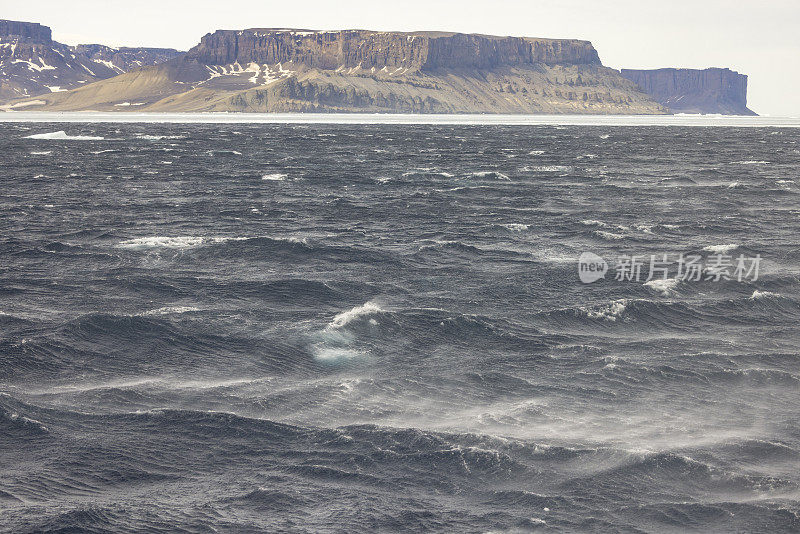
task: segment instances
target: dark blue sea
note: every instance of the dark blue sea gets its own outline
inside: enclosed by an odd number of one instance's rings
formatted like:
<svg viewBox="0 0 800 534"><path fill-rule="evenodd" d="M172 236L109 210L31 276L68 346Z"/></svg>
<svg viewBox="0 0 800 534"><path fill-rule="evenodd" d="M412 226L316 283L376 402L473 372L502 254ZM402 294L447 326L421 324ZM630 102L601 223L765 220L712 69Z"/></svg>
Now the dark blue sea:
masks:
<svg viewBox="0 0 800 534"><path fill-rule="evenodd" d="M258 124L1 124L0 145L0 532L185 532L471 532L799 532L800 517L800 129L763 127ZM586 252L607 261L605 277L583 284L577 261ZM621 257L643 259L642 277L615 278ZM682 256L699 258L705 266L698 279L679 276ZM741 258L761 263L742 278L733 268ZM708 264L731 260L726 276L712 276ZM666 255L667 267L652 278L651 258Z"/></svg>

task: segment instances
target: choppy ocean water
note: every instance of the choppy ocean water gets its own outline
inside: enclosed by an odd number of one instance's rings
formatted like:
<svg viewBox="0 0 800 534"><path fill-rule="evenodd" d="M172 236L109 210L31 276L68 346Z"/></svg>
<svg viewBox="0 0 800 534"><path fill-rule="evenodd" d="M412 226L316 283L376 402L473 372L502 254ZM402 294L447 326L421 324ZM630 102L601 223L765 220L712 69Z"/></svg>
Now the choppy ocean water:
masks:
<svg viewBox="0 0 800 534"><path fill-rule="evenodd" d="M797 532L800 522L800 130L789 128L318 124L5 124L0 129L0 532L436 531L449 532ZM673 264L667 281L605 279L583 285L576 264L584 251L606 258L671 254L762 257L758 279L679 281Z"/></svg>

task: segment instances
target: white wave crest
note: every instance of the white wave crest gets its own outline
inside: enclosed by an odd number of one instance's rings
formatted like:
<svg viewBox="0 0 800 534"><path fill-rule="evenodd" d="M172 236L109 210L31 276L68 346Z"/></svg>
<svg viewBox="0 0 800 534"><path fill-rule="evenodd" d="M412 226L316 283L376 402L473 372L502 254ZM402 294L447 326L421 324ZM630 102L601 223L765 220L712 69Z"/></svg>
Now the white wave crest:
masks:
<svg viewBox="0 0 800 534"><path fill-rule="evenodd" d="M176 249L186 249L209 245L224 243L228 241L239 241L249 239L244 237L240 238L210 237L198 236L167 237L166 236L150 236L122 241L115 246L118 248L136 250L157 248Z"/></svg>
<svg viewBox="0 0 800 534"><path fill-rule="evenodd" d="M36 427L43 431L47 432L48 428L44 424L39 421L22 415L15 412L9 413L9 418L13 421L18 421L24 424Z"/></svg>
<svg viewBox="0 0 800 534"><path fill-rule="evenodd" d="M94 136L69 135L64 131L58 131L56 132L36 134L25 137L26 139L49 140L78 140L83 141L102 140L106 139L104 137Z"/></svg>
<svg viewBox="0 0 800 534"><path fill-rule="evenodd" d="M185 139L185 136L179 135L159 135L141 134L137 134L136 137L143 140L152 140L175 139Z"/></svg>
<svg viewBox="0 0 800 534"><path fill-rule="evenodd" d="M736 244L724 244L722 245L712 245L704 247L702 250L716 254L726 254L740 247L740 245Z"/></svg>
<svg viewBox="0 0 800 534"><path fill-rule="evenodd" d="M364 316L382 312L384 311L380 306L372 302L368 302L360 306L355 307L348 311L336 315L328 326L331 328L342 328L354 320Z"/></svg>
<svg viewBox="0 0 800 534"><path fill-rule="evenodd" d="M606 321L615 322L620 318L626 309L627 305L627 300L621 298L620 300L614 301L608 304L597 307L589 308L581 308L588 318L606 320Z"/></svg>
<svg viewBox="0 0 800 534"><path fill-rule="evenodd" d="M364 354L360 351L345 348L329 347L319 347L314 350L314 355L318 360L331 362L341 360L352 359Z"/></svg>
<svg viewBox="0 0 800 534"><path fill-rule="evenodd" d="M357 319L384 311L381 307L371 301L350 310L337 314L326 327L311 336L316 342L312 346L314 357L318 360L333 363L337 361L352 359L367 354L367 351L354 347L356 343L356 336L345 327ZM371 325L376 326L377 322L374 318L369 321Z"/></svg>
<svg viewBox="0 0 800 534"><path fill-rule="evenodd" d="M507 224L501 225L510 231L521 232L529 229L529 225L525 224L516 223L512 223L511 224Z"/></svg>
<svg viewBox="0 0 800 534"><path fill-rule="evenodd" d="M676 289L680 282L680 280L672 278L674 279L657 279L646 282L642 285L660 293L665 296L669 295Z"/></svg>
<svg viewBox="0 0 800 534"><path fill-rule="evenodd" d="M581 224L588 226L609 227L610 225L601 221L592 219L593 220L583 220L582 219Z"/></svg>
<svg viewBox="0 0 800 534"><path fill-rule="evenodd" d="M495 178L501 180L510 181L511 179L506 175L502 173L495 171L480 171L478 172L474 172L470 175L477 178Z"/></svg>
<svg viewBox="0 0 800 534"><path fill-rule="evenodd" d="M757 300L762 299L780 297L777 293L767 291L763 291L755 290L750 298L752 300Z"/></svg>
<svg viewBox="0 0 800 534"><path fill-rule="evenodd" d="M158 309L152 310L138 314L141 316L153 316L172 315L200 311L199 308L188 306L171 306L169 307L163 307Z"/></svg>
<svg viewBox="0 0 800 534"><path fill-rule="evenodd" d="M523 171L528 172L538 172L542 173L561 172L567 172L572 171L573 168L571 166L557 165L544 165L542 166L526 166L522 168Z"/></svg>
<svg viewBox="0 0 800 534"><path fill-rule="evenodd" d="M288 177L288 175L283 173L271 173L273 174L269 174L263 175L261 179L265 181L285 181Z"/></svg>
<svg viewBox="0 0 800 534"><path fill-rule="evenodd" d="M614 233L600 230L592 232L597 236L605 240L615 241L624 239L624 235Z"/></svg>

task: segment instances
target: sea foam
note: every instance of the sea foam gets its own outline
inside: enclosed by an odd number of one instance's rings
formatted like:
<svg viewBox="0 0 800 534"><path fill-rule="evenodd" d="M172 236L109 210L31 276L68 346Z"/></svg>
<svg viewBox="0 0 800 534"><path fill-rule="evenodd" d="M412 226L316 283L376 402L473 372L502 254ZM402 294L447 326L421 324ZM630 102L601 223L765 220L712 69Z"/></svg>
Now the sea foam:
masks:
<svg viewBox="0 0 800 534"><path fill-rule="evenodd" d="M373 302L368 302L336 315L325 328L310 336L317 341L312 348L314 356L317 360L331 362L351 359L366 354L366 350L362 350L356 347L356 335L347 329L348 325L361 318L384 311L380 306ZM370 319L370 324L374 326L378 324L375 319Z"/></svg>
<svg viewBox="0 0 800 534"><path fill-rule="evenodd" d="M366 315L370 315L375 313L379 313L385 311L379 306L372 302L368 302L360 306L355 307L348 311L336 315L328 326L331 328L341 328L346 326L353 321Z"/></svg>
<svg viewBox="0 0 800 534"><path fill-rule="evenodd" d="M607 304L591 308L581 308L589 319L598 319L615 322L620 318L627 308L627 299L620 299Z"/></svg>
<svg viewBox="0 0 800 534"><path fill-rule="evenodd" d="M738 248L739 248L739 244L724 244L722 245L713 245L704 247L703 250L709 252L716 254L725 254L729 253Z"/></svg>
<svg viewBox="0 0 800 534"><path fill-rule="evenodd" d="M172 237L162 236L152 236L148 237L136 238L117 243L117 248L137 250L157 248L176 249L185 249L194 248L207 245L221 244L229 241L239 241L248 239L250 238L237 238L215 237L193 236Z"/></svg>
<svg viewBox="0 0 800 534"><path fill-rule="evenodd" d="M104 140L104 137L94 136L69 135L64 131L58 131L56 132L35 134L25 137L26 139L49 140L77 140L81 141Z"/></svg>
<svg viewBox="0 0 800 534"><path fill-rule="evenodd" d="M671 294L679 284L680 280L672 278L674 279L655 279L644 283L643 285L655 291L660 293L664 296Z"/></svg>

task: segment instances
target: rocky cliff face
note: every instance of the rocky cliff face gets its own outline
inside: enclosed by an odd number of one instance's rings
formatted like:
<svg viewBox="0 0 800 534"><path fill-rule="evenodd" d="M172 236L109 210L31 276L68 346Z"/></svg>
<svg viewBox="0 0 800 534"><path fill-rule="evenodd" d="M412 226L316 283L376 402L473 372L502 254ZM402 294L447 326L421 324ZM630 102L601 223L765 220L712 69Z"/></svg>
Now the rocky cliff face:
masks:
<svg viewBox="0 0 800 534"><path fill-rule="evenodd" d="M17 37L32 42L43 44L49 44L52 40L50 28L36 23L32 23L4 20L0 20L0 38L5 37Z"/></svg>
<svg viewBox="0 0 800 534"><path fill-rule="evenodd" d="M203 37L200 44L188 52L188 57L208 65L245 64L279 64L291 62L296 65L329 70L340 68L429 70L442 69L490 69L505 66L533 65L538 63L568 65L601 65L598 54L588 41L539 39L431 32L408 33L363 31L317 32L302 30L251 29L240 31L221 30Z"/></svg>
<svg viewBox="0 0 800 534"><path fill-rule="evenodd" d="M35 109L60 110L216 111L291 112L500 113L666 113L665 109L614 70L604 67L591 43L585 41L492 36L436 32L399 33L352 30L326 32L280 29L254 29L237 31L223 30L204 36L199 44L183 56L153 67L139 69L71 92L43 97L38 105L23 101L14 105L36 105Z"/></svg>
<svg viewBox="0 0 800 534"><path fill-rule="evenodd" d="M74 89L82 85L113 77L137 67L153 65L176 57L181 52L165 49L133 48L116 49L100 45L90 45L68 46L52 40L50 28L33 23L0 20L0 101L35 96Z"/></svg>
<svg viewBox="0 0 800 534"><path fill-rule="evenodd" d="M620 74L634 82L657 101L675 113L728 114L733 115L756 115L747 106L747 76L728 69L712 68L702 70L665 68L654 70L639 70L623 69Z"/></svg>

